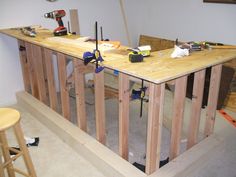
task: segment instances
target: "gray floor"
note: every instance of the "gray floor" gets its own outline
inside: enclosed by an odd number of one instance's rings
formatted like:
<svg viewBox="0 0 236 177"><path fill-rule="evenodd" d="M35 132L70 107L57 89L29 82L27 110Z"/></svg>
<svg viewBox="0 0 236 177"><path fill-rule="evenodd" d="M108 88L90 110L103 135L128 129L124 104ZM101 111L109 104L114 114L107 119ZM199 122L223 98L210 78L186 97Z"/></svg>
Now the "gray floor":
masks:
<svg viewBox="0 0 236 177"><path fill-rule="evenodd" d="M38 177L104 177L104 175L100 172L85 159L77 153L65 143L46 127L33 117L30 113L16 105L15 107L21 112L22 117L21 124L25 135L29 137L40 137L40 142L38 147L33 146L28 148L30 152ZM16 146L15 139L11 130L7 134L11 146ZM25 167L23 163L22 164L22 159L18 159L20 160L16 160L14 164L20 169L24 169ZM20 177L22 175L17 175Z"/></svg>

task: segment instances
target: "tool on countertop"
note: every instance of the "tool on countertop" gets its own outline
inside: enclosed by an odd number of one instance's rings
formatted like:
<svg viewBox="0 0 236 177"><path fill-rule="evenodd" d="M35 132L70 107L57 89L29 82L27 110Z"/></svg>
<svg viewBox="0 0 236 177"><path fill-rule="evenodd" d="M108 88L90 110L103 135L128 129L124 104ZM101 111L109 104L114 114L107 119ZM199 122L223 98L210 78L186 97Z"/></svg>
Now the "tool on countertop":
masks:
<svg viewBox="0 0 236 177"><path fill-rule="evenodd" d="M129 55L129 61L133 63L138 62L142 62L144 57L150 56L151 46L149 45L145 45L147 46L140 46L136 48L127 49L131 51L128 55Z"/></svg>
<svg viewBox="0 0 236 177"><path fill-rule="evenodd" d="M105 68L99 64L103 63L101 62L104 61L98 48L98 36L97 21L95 23L95 32L96 48L93 52L86 52L83 54L84 64L85 65L86 65L91 62L95 62L96 66L95 73L99 73L100 72Z"/></svg>
<svg viewBox="0 0 236 177"><path fill-rule="evenodd" d="M36 33L35 28L33 28L29 26L27 27L20 28L21 31L24 35L32 37L36 37Z"/></svg>
<svg viewBox="0 0 236 177"><path fill-rule="evenodd" d="M141 52L133 51L128 54L129 58L129 61L133 63L140 62L142 62L144 57Z"/></svg>
<svg viewBox="0 0 236 177"><path fill-rule="evenodd" d="M213 49L236 49L236 46L232 45L226 45L222 43L218 43L203 41L205 42L200 42L203 48L207 48L208 50L208 48Z"/></svg>
<svg viewBox="0 0 236 177"><path fill-rule="evenodd" d="M56 19L56 22L57 20L59 26L54 30L54 35L57 36L67 35L67 30L63 23L62 18L63 17L67 14L66 13L64 10L54 10L54 11L47 13L44 14L44 17L47 18Z"/></svg>

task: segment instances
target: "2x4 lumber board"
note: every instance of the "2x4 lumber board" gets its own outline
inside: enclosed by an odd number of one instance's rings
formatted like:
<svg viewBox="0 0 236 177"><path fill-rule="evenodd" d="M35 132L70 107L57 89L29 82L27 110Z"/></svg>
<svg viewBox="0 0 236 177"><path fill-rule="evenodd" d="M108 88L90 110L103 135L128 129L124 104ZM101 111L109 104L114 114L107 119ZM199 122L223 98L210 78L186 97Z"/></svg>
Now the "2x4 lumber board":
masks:
<svg viewBox="0 0 236 177"><path fill-rule="evenodd" d="M74 58L73 60L74 72L74 78L75 88L76 102L76 106L78 127L84 131L87 132L87 120L86 116L85 93L84 77L84 73L80 71L79 67L82 65L84 65L82 60L79 60Z"/></svg>
<svg viewBox="0 0 236 177"><path fill-rule="evenodd" d="M57 102L58 104L57 99L57 94L55 84L54 76L54 72L52 56L52 51L50 49L46 49L45 47L44 52L45 60L46 74L48 86L49 100L50 106L53 110L57 111L58 107Z"/></svg>
<svg viewBox="0 0 236 177"><path fill-rule="evenodd" d="M203 95L204 89L205 77L206 69L199 71L194 74L194 81L192 97L192 105L190 121L188 129L188 134L187 149L191 148L194 145L198 142L198 136L200 121L201 114L201 110Z"/></svg>
<svg viewBox="0 0 236 177"><path fill-rule="evenodd" d="M25 46L25 42L21 40L18 40L18 44L20 59L21 66L22 70L22 74L23 78L25 91L27 91L29 93L31 91L29 71L28 63L27 59Z"/></svg>
<svg viewBox="0 0 236 177"><path fill-rule="evenodd" d="M98 73L94 73L95 89L95 104L96 128L96 136L98 141L103 144L106 144L106 134L105 117L105 97L104 80L104 71L102 71Z"/></svg>
<svg viewBox="0 0 236 177"><path fill-rule="evenodd" d="M129 128L129 104L130 100L129 91L129 76L125 74L121 73L119 73L119 153L121 157L127 160L128 160L129 150L128 144Z"/></svg>
<svg viewBox="0 0 236 177"><path fill-rule="evenodd" d="M67 76L66 61L66 57L65 55L61 53L57 53L58 71L59 81L60 85L61 103L62 114L66 119L70 121L70 109L69 96L69 92L67 88Z"/></svg>
<svg viewBox="0 0 236 177"><path fill-rule="evenodd" d="M158 85L151 83L150 82L149 91L149 95L148 116L147 135L147 139L146 160L146 174L150 174L156 171L159 167L160 156L161 140L162 129L163 121L164 98L165 87L165 83L160 84Z"/></svg>
<svg viewBox="0 0 236 177"><path fill-rule="evenodd" d="M31 44L27 42L25 44L27 59L29 66L29 73L31 89L32 94L35 98L39 99L38 83L37 82L36 69L35 60L33 55L32 44Z"/></svg>
<svg viewBox="0 0 236 177"><path fill-rule="evenodd" d="M217 153L219 152L219 149L222 149L224 143L224 139L223 138L219 138L219 136L213 134L207 138L206 138L191 148L180 155L172 161L171 161L167 164L149 176L150 177L181 177L192 176L192 175L196 170L197 169L203 169L205 168L207 164L209 159Z"/></svg>
<svg viewBox="0 0 236 177"><path fill-rule="evenodd" d="M76 32L77 35L80 35L80 28L79 23L78 10L76 9L71 9L69 10L70 14L71 29L72 34L74 32Z"/></svg>
<svg viewBox="0 0 236 177"><path fill-rule="evenodd" d="M222 68L222 64L218 64L220 65L213 66L211 70L211 77L210 82L209 93L207 109L205 127L204 133L205 137L206 137L213 133L214 126L215 122L215 117L217 105L218 96L219 92L220 83Z"/></svg>
<svg viewBox="0 0 236 177"><path fill-rule="evenodd" d="M46 103L47 98L46 93L46 88L44 76L43 58L42 49L40 46L35 45L32 44L32 49L35 65L36 76L38 88L39 96L39 100L43 102L44 103Z"/></svg>
<svg viewBox="0 0 236 177"><path fill-rule="evenodd" d="M174 159L175 158L179 155L180 151L180 145L181 137L183 122L183 118L185 102L186 90L187 80L187 76L183 76L183 77L176 79L175 86L174 100L173 113L172 123L171 134L170 154L170 160Z"/></svg>
<svg viewBox="0 0 236 177"><path fill-rule="evenodd" d="M31 113L33 116L47 127L59 137L62 141L66 143L74 150L80 155L82 156L100 170L105 176L114 177L146 177L145 173L144 173L125 160L108 148L100 143L92 137L80 129L72 123L66 120L60 115L51 109L46 105L42 103L29 94L25 92L18 92L16 95L18 104L24 109Z"/></svg>

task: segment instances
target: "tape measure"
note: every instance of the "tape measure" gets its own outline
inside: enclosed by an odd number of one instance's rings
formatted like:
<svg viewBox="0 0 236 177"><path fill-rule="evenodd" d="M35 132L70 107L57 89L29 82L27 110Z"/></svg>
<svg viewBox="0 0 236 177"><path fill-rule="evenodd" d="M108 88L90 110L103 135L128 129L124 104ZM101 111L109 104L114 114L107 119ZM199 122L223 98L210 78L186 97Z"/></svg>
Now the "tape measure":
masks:
<svg viewBox="0 0 236 177"><path fill-rule="evenodd" d="M133 63L140 62L142 62L144 57L143 56L141 52L133 51L129 53L129 61Z"/></svg>
<svg viewBox="0 0 236 177"><path fill-rule="evenodd" d="M236 127L236 120L228 114L223 110L219 110L219 112L223 117L224 118L235 127Z"/></svg>

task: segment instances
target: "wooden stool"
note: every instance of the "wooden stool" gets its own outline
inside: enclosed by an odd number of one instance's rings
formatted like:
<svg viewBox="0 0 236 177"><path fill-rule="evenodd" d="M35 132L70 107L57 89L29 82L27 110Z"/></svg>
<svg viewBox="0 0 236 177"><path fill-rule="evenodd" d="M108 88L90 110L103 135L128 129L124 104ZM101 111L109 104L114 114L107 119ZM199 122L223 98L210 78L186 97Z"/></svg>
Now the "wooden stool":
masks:
<svg viewBox="0 0 236 177"><path fill-rule="evenodd" d="M28 149L25 142L22 130L20 124L20 113L17 111L13 109L9 108L0 108L0 145L2 149L2 154L4 158L4 163L3 161L0 165L0 177L4 177L4 168L6 168L8 173L8 177L15 177L15 172L28 177L36 177L36 175L32 161L30 157ZM8 144L5 131L12 127L13 127L15 135L19 145L20 150L17 150L8 146ZM28 174L24 172L23 171L13 167L13 163L12 162L22 155L23 159L28 172ZM16 155L15 156L11 158L10 155L10 150L16 153Z"/></svg>

